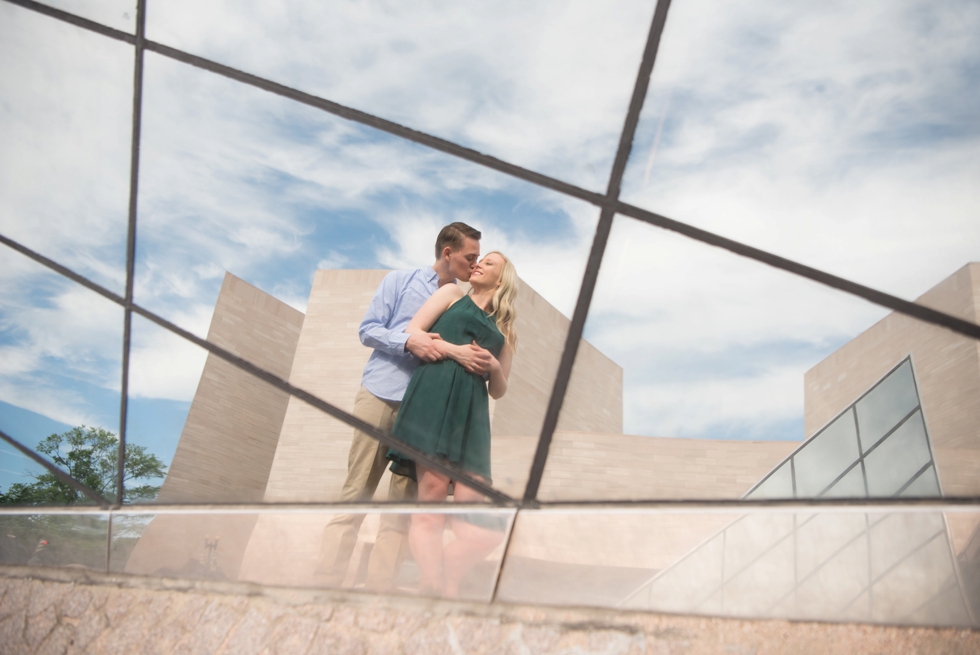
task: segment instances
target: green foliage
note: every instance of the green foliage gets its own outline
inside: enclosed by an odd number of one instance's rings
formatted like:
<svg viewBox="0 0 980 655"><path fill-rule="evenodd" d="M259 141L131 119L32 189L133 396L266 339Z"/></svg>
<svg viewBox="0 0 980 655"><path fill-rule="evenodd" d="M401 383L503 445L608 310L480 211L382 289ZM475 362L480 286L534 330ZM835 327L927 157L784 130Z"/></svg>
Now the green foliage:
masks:
<svg viewBox="0 0 980 655"><path fill-rule="evenodd" d="M111 501L115 500L118 457L118 440L114 434L100 428L79 426L61 434L52 434L39 443L37 450L77 480ZM35 481L29 484L13 483L6 493L0 491L0 504L35 505L70 505L92 502L87 497L49 472L31 474ZM163 477L167 469L161 460L141 446L127 444L124 466L124 483ZM126 484L125 501L152 499L159 490L159 486Z"/></svg>

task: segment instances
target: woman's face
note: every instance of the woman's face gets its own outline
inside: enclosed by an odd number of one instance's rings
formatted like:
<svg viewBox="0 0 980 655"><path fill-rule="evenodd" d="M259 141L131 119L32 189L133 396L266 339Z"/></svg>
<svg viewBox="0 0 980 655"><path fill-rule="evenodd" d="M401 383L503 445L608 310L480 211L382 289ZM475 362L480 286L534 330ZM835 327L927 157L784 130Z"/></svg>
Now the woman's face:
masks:
<svg viewBox="0 0 980 655"><path fill-rule="evenodd" d="M496 253L490 253L477 263L470 277L470 282L472 285L479 286L486 288L495 288L499 285L500 279L503 269L505 263L503 257Z"/></svg>

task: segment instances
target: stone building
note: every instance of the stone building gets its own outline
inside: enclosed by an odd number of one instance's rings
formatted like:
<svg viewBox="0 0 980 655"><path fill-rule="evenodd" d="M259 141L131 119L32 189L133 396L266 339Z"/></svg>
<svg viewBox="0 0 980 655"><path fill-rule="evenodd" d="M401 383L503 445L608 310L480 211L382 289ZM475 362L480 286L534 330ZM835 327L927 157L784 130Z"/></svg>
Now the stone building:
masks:
<svg viewBox="0 0 980 655"><path fill-rule="evenodd" d="M538 498L543 500L577 498L593 500L927 496L978 495L980 456L980 347L976 342L892 313L813 367L805 376L805 442L736 442L637 436L622 434L622 369L589 344L582 342ZM925 513L921 521L860 514L813 523L789 513L736 518L729 513L702 511L650 515L614 513L521 513L515 526L497 597L510 601L610 605L697 613L935 623L937 612L972 625L978 586L978 515ZM351 428L209 357L159 502L298 502L334 500L344 478ZM215 310L208 338L350 412L368 350L357 343L357 326L384 271L335 270L317 272L305 316L228 273ZM206 518L161 515L148 526L125 568L133 573L190 572L209 539L220 537L220 577L308 587L327 514L210 515ZM524 283L518 306L520 342L508 395L492 406L494 485L513 496L522 494L569 321ZM974 322L980 314L980 264L968 264L922 296L918 302ZM876 566L884 544L904 540L911 544L883 570ZM367 516L354 559L369 551L378 515ZM884 603L895 583L905 590L903 603ZM345 585L357 584L359 565L354 562ZM734 576L729 560L747 563ZM803 574L800 558L815 562Z"/></svg>

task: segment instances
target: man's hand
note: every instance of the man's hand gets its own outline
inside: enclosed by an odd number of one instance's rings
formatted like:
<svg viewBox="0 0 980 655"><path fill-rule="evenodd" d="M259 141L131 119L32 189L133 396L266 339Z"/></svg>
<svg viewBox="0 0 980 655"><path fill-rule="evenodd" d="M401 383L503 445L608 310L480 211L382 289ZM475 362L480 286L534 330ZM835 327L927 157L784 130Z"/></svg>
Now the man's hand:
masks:
<svg viewBox="0 0 980 655"><path fill-rule="evenodd" d="M441 340L441 336L436 333L417 333L411 335L405 345L406 350L417 357L424 362L433 362L445 358L435 343Z"/></svg>
<svg viewBox="0 0 980 655"><path fill-rule="evenodd" d="M485 374L490 368L493 358L490 352L479 346L473 341L470 345L457 347L451 355L449 356L462 366L467 372L481 376Z"/></svg>

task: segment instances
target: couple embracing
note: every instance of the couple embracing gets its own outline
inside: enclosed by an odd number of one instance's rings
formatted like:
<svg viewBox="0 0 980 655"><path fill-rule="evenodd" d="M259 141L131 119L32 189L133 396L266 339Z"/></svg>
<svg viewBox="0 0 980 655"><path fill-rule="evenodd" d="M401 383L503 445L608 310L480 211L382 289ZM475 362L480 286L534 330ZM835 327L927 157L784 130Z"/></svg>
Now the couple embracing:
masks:
<svg viewBox="0 0 980 655"><path fill-rule="evenodd" d="M443 227L435 242L435 263L430 267L389 273L378 287L359 330L361 342L374 350L365 368L353 415L437 458L455 464L485 482L490 483L490 428L488 395L498 399L504 395L517 339L514 329L517 276L511 261L497 251L480 258L480 232L460 221ZM382 514L379 532L369 558L366 588L389 592L408 548L421 571L420 593L456 597L461 577L500 543L503 534L493 526L480 526L472 515L418 514ZM351 502L371 500L386 466L392 469L388 498L392 501L446 501L451 480L355 430L341 500ZM317 574L320 582L333 587L342 584L364 514L336 516L325 528ZM461 484L453 484L456 502L480 502L482 494ZM443 547L443 532L448 519L456 539ZM466 294L455 281L468 281L472 289Z"/></svg>

